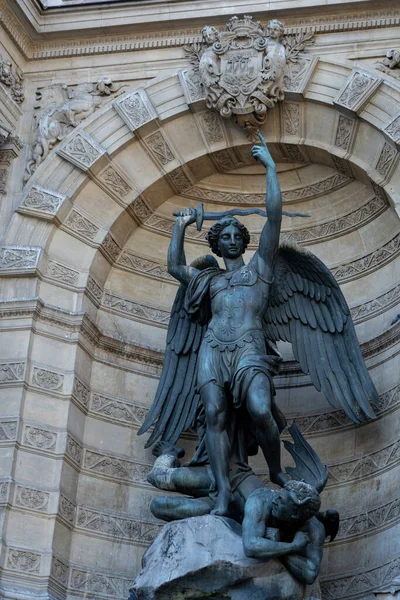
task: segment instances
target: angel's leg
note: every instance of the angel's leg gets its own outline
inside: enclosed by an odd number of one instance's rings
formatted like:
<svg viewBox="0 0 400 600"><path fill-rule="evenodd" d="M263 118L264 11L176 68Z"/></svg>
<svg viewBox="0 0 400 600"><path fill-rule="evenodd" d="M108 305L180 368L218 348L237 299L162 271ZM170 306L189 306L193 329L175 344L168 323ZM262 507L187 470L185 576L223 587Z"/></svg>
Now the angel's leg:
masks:
<svg viewBox="0 0 400 600"><path fill-rule="evenodd" d="M281 461L281 452L279 430L271 411L272 391L270 379L263 373L257 373L250 384L247 393L247 408L250 416L256 428L257 434L257 439L269 467L271 481L282 486L288 480L288 476L282 472Z"/></svg>
<svg viewBox="0 0 400 600"><path fill-rule="evenodd" d="M206 446L212 471L216 481L218 494L216 504L211 513L223 516L228 514L228 509L229 505L233 500L233 496L229 480L229 467L230 445L227 429L228 413L228 405L226 396L223 389L212 382L209 382L201 388L201 397L205 408L207 429L206 427Z"/></svg>

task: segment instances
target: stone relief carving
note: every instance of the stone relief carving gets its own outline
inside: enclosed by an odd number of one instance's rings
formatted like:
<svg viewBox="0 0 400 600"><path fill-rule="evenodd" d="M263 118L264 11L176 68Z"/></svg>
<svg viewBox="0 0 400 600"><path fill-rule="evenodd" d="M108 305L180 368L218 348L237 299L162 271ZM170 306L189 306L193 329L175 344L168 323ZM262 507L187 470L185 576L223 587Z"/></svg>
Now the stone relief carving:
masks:
<svg viewBox="0 0 400 600"><path fill-rule="evenodd" d="M398 115L392 119L384 128L383 131L387 133L387 134L394 142L399 143L400 143L400 115Z"/></svg>
<svg viewBox="0 0 400 600"><path fill-rule="evenodd" d="M190 180L184 171L181 167L180 167L168 173L168 178L178 193L184 192L191 188L192 184Z"/></svg>
<svg viewBox="0 0 400 600"><path fill-rule="evenodd" d="M400 285L398 285L376 298L351 309L351 315L353 320L360 322L378 314L399 303L400 299Z"/></svg>
<svg viewBox="0 0 400 600"><path fill-rule="evenodd" d="M75 270L60 264L55 261L50 260L47 265L46 272L46 276L50 278L65 284L70 285L76 285L79 277L79 272Z"/></svg>
<svg viewBox="0 0 400 600"><path fill-rule="evenodd" d="M386 56L383 60L375 63L375 68L395 78L400 78L400 50L393 49L387 51Z"/></svg>
<svg viewBox="0 0 400 600"><path fill-rule="evenodd" d="M124 480L147 485L147 476L151 469L151 465L146 465L134 462L123 458L112 456L97 452L86 450L83 467L87 470L91 472L115 479Z"/></svg>
<svg viewBox="0 0 400 600"><path fill-rule="evenodd" d="M66 198L66 196L52 190L47 189L39 185L34 184L25 196L19 208L20 209L47 214L52 216L56 214L61 205Z"/></svg>
<svg viewBox="0 0 400 600"><path fill-rule="evenodd" d="M23 444L41 450L51 451L55 451L56 447L57 438L57 434L47 430L29 426L25 426L23 441Z"/></svg>
<svg viewBox="0 0 400 600"><path fill-rule="evenodd" d="M10 441L14 441L17 437L18 421L0 421L0 442Z"/></svg>
<svg viewBox="0 0 400 600"><path fill-rule="evenodd" d="M100 247L100 250L107 260L112 264L116 261L117 258L121 251L121 249L118 243L110 233L107 233Z"/></svg>
<svg viewBox="0 0 400 600"><path fill-rule="evenodd" d="M141 222L145 221L153 212L153 211L145 201L143 198L139 197L133 203L129 209L132 215L138 219Z"/></svg>
<svg viewBox="0 0 400 600"><path fill-rule="evenodd" d="M83 592L89 596L103 598L107 600L111 598L117 600L126 600L129 595L129 590L132 580L97 572L88 571L83 569L71 568L71 575L69 588L81 593Z"/></svg>
<svg viewBox="0 0 400 600"><path fill-rule="evenodd" d="M25 369L25 362L19 363L0 363L0 384L5 383L17 381L23 381L24 377Z"/></svg>
<svg viewBox="0 0 400 600"><path fill-rule="evenodd" d="M115 539L121 539L149 544L153 542L155 538L161 530L162 526L152 523L138 521L118 515L113 515L84 507L79 507L78 510L76 523L78 527L87 531L93 531L99 534Z"/></svg>
<svg viewBox="0 0 400 600"><path fill-rule="evenodd" d="M69 523L74 523L75 508L76 508L74 504L64 496L60 494L59 509L59 515Z"/></svg>
<svg viewBox="0 0 400 600"><path fill-rule="evenodd" d="M7 555L7 562L6 564L7 568L18 571L28 573L39 573L41 565L41 555L37 553L29 551L10 548L9 547Z"/></svg>
<svg viewBox="0 0 400 600"><path fill-rule="evenodd" d="M224 134L220 116L215 112L204 112L199 115L199 121L206 138L209 143L216 143L222 141L224 138Z"/></svg>
<svg viewBox="0 0 400 600"><path fill-rule="evenodd" d="M348 150L352 135L355 123L355 120L346 117L340 114L339 117L336 135L335 141L335 145L340 148L344 150Z"/></svg>
<svg viewBox="0 0 400 600"><path fill-rule="evenodd" d="M124 178L116 171L114 167L110 165L103 170L98 176L98 181L103 183L107 190L110 191L119 198L124 198L133 190L130 184L126 182Z"/></svg>
<svg viewBox="0 0 400 600"><path fill-rule="evenodd" d="M67 229L76 234L81 238L92 241L96 236L99 231L99 227L96 225L86 217L85 217L76 210L72 208L72 210L63 224Z"/></svg>
<svg viewBox="0 0 400 600"><path fill-rule="evenodd" d="M63 386L64 379L64 375L59 373L54 372L44 369L38 367L34 367L32 379L32 383L37 386L44 389L54 391L58 391L62 390Z"/></svg>
<svg viewBox="0 0 400 600"><path fill-rule="evenodd" d="M137 255L133 252L129 250L124 250L115 263L119 266L134 272L138 272L158 279L162 279L171 282L175 280L168 272L166 265Z"/></svg>
<svg viewBox="0 0 400 600"><path fill-rule="evenodd" d="M297 95L304 95L307 85L307 84L311 77L318 61L318 57L311 57L300 54L295 61L291 60L288 61L284 78L284 92L291 92ZM312 36L314 34L305 34L307 43L313 43ZM306 38L311 35L310 39Z"/></svg>
<svg viewBox="0 0 400 600"><path fill-rule="evenodd" d="M75 377L73 387L73 394L76 399L86 408L88 407L90 398L90 392L87 386L84 384L77 378Z"/></svg>
<svg viewBox="0 0 400 600"><path fill-rule="evenodd" d="M400 251L400 234L398 234L382 247L367 255L359 259L338 267L331 268L331 270L336 279L342 282L362 276L379 268L396 257Z"/></svg>
<svg viewBox="0 0 400 600"><path fill-rule="evenodd" d="M57 558L53 556L52 560L51 569L51 575L56 581L60 583L64 586L67 584L69 571L69 567Z"/></svg>
<svg viewBox="0 0 400 600"><path fill-rule="evenodd" d="M25 182L30 178L37 168L47 157L50 151L86 118L95 112L110 96L126 86L116 86L109 77L100 77L96 84L88 83L81 84L74 86L58 83L37 91L37 99L35 121L36 119L36 130L34 136L34 141L31 148L31 154L26 167L24 178Z"/></svg>
<svg viewBox="0 0 400 600"><path fill-rule="evenodd" d="M346 576L337 578L333 580L325 580L321 581L321 589L324 599L329 600L338 600L345 598L360 597L361 594L371 592L386 584L390 583L400 571L400 558L397 558L383 565L367 570L369 571L362 570Z"/></svg>
<svg viewBox="0 0 400 600"><path fill-rule="evenodd" d="M24 75L21 69L12 65L11 61L6 60L1 54L0 57L0 82L7 88L8 88L12 98L18 104L22 104L25 98L23 90Z"/></svg>
<svg viewBox="0 0 400 600"><path fill-rule="evenodd" d="M67 437L66 454L72 461L79 465L82 463L83 449L82 445L77 442L72 436L68 435Z"/></svg>
<svg viewBox="0 0 400 600"><path fill-rule="evenodd" d="M33 269L37 266L40 254L40 248L15 246L2 246L0 249L0 271L21 271L29 269Z"/></svg>
<svg viewBox="0 0 400 600"><path fill-rule="evenodd" d="M93 138L83 131L80 131L63 146L58 148L56 152L61 156L76 166L85 171L92 167L95 163L106 151Z"/></svg>
<svg viewBox="0 0 400 600"><path fill-rule="evenodd" d="M381 80L371 75L359 70L354 70L342 89L340 91L335 101L335 103L348 109L355 112L361 108L367 99L377 88Z"/></svg>
<svg viewBox="0 0 400 600"><path fill-rule="evenodd" d="M216 109L224 119L233 116L237 123L251 132L265 122L268 110L274 107L276 103L284 98L284 75L287 62L298 63L300 51L305 49L306 45L312 42L313 34L299 34L295 36L284 35L284 25L276 19L270 21L265 31L261 23L253 20L251 16L246 15L241 19L232 16L224 30L218 31L214 26L205 26L202 31L202 42L184 46L187 58L191 61L192 69L191 76L187 71L183 77L185 86L193 100L197 100L203 95L200 91L199 80L203 86L207 108Z"/></svg>
<svg viewBox="0 0 400 600"><path fill-rule="evenodd" d="M121 297L106 291L102 302L102 306L110 310L124 314L128 314L137 318L161 324L166 324L169 319L169 312L139 303L129 299Z"/></svg>
<svg viewBox="0 0 400 600"><path fill-rule="evenodd" d="M23 486L17 486L15 498L15 505L20 507L38 511L41 512L47 512L49 501L49 493L43 491L25 487Z"/></svg>
<svg viewBox="0 0 400 600"><path fill-rule="evenodd" d="M143 406L120 400L115 398L107 397L97 393L93 393L90 412L108 420L120 422L131 425L137 426L141 426L148 412L148 408Z"/></svg>
<svg viewBox="0 0 400 600"><path fill-rule="evenodd" d="M8 498L9 488L10 487L8 482L1 482L0 485L0 502L3 503L7 502Z"/></svg>
<svg viewBox="0 0 400 600"><path fill-rule="evenodd" d="M385 142L375 168L379 174L383 177L387 177L398 155L397 150L391 145Z"/></svg>
<svg viewBox="0 0 400 600"><path fill-rule="evenodd" d="M339 540L355 536L359 536L374 532L380 529L385 528L398 522L400 518L400 497L383 505L349 517L341 518L339 529L336 539Z"/></svg>
<svg viewBox="0 0 400 600"><path fill-rule="evenodd" d="M150 152L154 157L158 163L164 166L173 161L175 157L163 134L159 131L158 131L148 136L143 140Z"/></svg>
<svg viewBox="0 0 400 600"><path fill-rule="evenodd" d="M131 131L134 131L145 124L157 118L158 116L153 106L144 89L140 89L121 98L114 102L114 107Z"/></svg>
<svg viewBox="0 0 400 600"><path fill-rule="evenodd" d="M296 136L300 135L300 105L296 103L292 103L284 102L283 105L283 122L285 134L289 135Z"/></svg>
<svg viewBox="0 0 400 600"><path fill-rule="evenodd" d="M94 299L95 303L99 303L101 300L103 294L103 290L99 284L89 275L87 282L86 290L85 291Z"/></svg>

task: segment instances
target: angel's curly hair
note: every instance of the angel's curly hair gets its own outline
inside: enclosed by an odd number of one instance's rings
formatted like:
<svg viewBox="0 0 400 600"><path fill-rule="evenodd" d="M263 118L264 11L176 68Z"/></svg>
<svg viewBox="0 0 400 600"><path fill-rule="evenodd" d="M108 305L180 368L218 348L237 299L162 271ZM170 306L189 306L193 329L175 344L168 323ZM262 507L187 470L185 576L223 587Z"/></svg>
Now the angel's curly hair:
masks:
<svg viewBox="0 0 400 600"><path fill-rule="evenodd" d="M244 253L250 241L250 234L248 230L243 223L242 223L233 216L229 216L221 219L211 227L206 235L206 238L211 249L213 253L220 257L222 256L219 247L219 237L223 230L233 224L240 232L242 236L243 242L243 249L242 253Z"/></svg>

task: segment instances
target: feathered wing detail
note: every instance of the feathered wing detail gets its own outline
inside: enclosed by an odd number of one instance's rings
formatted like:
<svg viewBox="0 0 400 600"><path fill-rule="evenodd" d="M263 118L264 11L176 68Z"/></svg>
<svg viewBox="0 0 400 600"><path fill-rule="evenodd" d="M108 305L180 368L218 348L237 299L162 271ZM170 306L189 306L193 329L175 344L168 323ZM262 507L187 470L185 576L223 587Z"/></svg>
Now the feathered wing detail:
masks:
<svg viewBox="0 0 400 600"><path fill-rule="evenodd" d="M145 420L138 433L143 434L155 423L154 429L145 446L150 447L158 438L175 444L183 432L192 426L195 419L200 397L196 390L196 375L198 354L203 335L207 327L207 323L199 324L190 319L185 306L186 286L181 284L176 295L169 321L163 367L156 394L151 408ZM210 255L199 258L190 265L200 270L208 268L218 268L218 262Z"/></svg>
<svg viewBox="0 0 400 600"><path fill-rule="evenodd" d="M274 272L274 281L271 286L268 310L264 317L267 339L287 341L292 344L294 355L304 373L309 374L314 385L318 391L322 391L329 402L334 406L342 408L350 419L357 424L376 417L369 403L377 404L378 395L363 360L348 306L336 280L325 265L310 252L288 245L282 245L279 250Z"/></svg>

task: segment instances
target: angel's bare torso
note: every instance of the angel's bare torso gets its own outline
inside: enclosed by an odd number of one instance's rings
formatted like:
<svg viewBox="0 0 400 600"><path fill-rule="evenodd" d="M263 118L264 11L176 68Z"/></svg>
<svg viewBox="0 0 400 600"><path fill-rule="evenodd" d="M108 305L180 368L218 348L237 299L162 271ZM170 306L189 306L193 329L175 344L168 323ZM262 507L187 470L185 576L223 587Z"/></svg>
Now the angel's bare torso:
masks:
<svg viewBox="0 0 400 600"><path fill-rule="evenodd" d="M255 261L251 260L248 264L234 271L226 271L215 276L210 285L211 308L212 318L208 327L220 342L234 342L250 331L262 331L262 317L267 308L269 292L269 282L263 280L257 271Z"/></svg>

